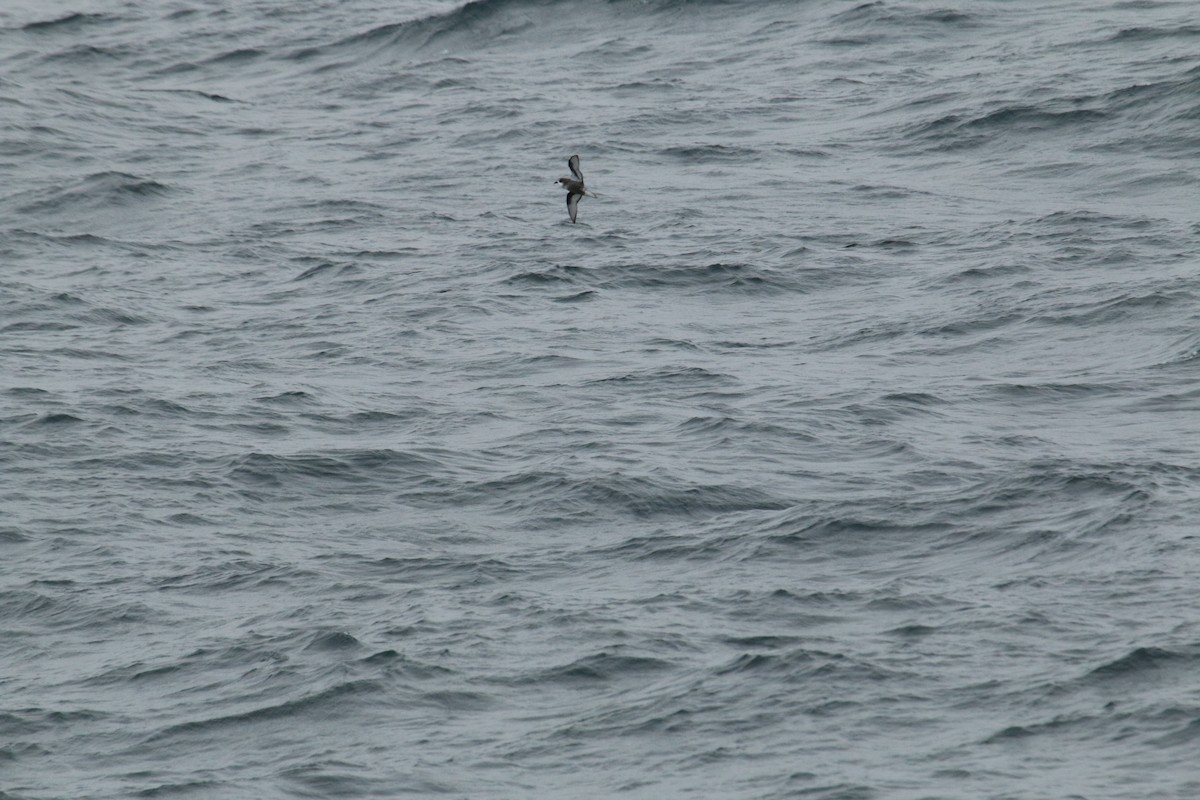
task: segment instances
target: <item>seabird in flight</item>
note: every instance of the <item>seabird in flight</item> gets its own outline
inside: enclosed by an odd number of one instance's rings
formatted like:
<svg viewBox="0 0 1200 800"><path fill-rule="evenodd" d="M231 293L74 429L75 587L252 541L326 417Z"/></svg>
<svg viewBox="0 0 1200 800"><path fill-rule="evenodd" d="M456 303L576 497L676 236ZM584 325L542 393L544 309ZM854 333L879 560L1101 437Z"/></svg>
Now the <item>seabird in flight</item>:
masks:
<svg viewBox="0 0 1200 800"><path fill-rule="evenodd" d="M576 222L578 202L582 196L596 196L586 189L583 176L579 166L580 160L579 155L573 155L568 159L568 164L573 177L561 177L557 182L567 189L566 203L570 219L572 223Z"/></svg>

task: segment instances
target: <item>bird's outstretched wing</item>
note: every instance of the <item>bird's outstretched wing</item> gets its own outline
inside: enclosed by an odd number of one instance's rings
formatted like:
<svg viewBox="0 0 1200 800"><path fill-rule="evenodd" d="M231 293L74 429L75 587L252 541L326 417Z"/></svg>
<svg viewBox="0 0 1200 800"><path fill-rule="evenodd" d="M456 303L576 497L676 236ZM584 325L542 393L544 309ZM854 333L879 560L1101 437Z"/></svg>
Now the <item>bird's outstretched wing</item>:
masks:
<svg viewBox="0 0 1200 800"><path fill-rule="evenodd" d="M583 176L580 169L580 159L578 155L573 155L569 158L568 163L569 167L572 174L576 180L583 181Z"/></svg>
<svg viewBox="0 0 1200 800"><path fill-rule="evenodd" d="M582 195L580 193L572 192L568 192L566 200L567 207L570 219L572 223L576 222L577 211L579 200Z"/></svg>

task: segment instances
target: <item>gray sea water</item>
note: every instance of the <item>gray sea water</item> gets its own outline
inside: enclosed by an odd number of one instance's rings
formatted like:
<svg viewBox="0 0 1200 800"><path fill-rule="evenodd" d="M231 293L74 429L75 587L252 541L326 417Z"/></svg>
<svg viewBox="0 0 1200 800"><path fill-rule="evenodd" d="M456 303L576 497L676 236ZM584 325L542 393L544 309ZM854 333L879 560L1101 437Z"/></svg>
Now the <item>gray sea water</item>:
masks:
<svg viewBox="0 0 1200 800"><path fill-rule="evenodd" d="M0 798L795 798L841 800L1197 798L1200 788L1200 7L1194 2L518 0L8 0L0 10ZM571 225L557 180L575 153L594 192Z"/></svg>

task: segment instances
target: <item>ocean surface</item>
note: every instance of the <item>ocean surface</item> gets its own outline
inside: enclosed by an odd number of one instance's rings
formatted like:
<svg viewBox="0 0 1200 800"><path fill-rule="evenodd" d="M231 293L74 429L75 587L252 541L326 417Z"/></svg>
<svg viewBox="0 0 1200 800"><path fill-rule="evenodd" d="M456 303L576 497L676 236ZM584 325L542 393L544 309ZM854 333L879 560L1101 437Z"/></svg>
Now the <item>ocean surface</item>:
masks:
<svg viewBox="0 0 1200 800"><path fill-rule="evenodd" d="M0 9L0 799L330 798L959 800L1193 800L1200 795L1200 11L1195 2L966 0L611 0L7 0ZM558 179L575 153L593 192L570 223Z"/></svg>

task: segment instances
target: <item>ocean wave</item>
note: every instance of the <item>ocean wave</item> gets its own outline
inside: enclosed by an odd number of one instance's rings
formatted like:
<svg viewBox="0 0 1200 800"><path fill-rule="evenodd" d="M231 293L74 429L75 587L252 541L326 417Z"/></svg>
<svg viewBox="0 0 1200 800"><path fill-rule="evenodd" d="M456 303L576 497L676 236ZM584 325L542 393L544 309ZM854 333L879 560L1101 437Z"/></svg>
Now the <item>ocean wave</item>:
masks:
<svg viewBox="0 0 1200 800"><path fill-rule="evenodd" d="M18 199L18 212L29 214L53 213L77 209L92 210L114 206L128 206L151 201L167 195L172 191L170 187L154 180L122 172L108 171L91 174L77 180L46 189L28 191L9 199Z"/></svg>
<svg viewBox="0 0 1200 800"><path fill-rule="evenodd" d="M523 677L521 681L540 685L558 683L622 681L632 679L641 681L657 673L670 670L675 666L668 660L652 657L617 652L600 652L577 659L567 664L548 668Z"/></svg>
<svg viewBox="0 0 1200 800"><path fill-rule="evenodd" d="M120 21L120 18L106 14L76 12L52 19L30 22L21 26L21 30L32 33L60 33L65 32L74 33L87 27Z"/></svg>
<svg viewBox="0 0 1200 800"><path fill-rule="evenodd" d="M1200 660L1200 651L1193 652L1155 647L1138 647L1122 656L1093 669L1087 676L1093 681L1132 680L1139 681L1154 680L1161 677L1164 670L1182 671L1186 673L1192 671Z"/></svg>
<svg viewBox="0 0 1200 800"><path fill-rule="evenodd" d="M378 696L385 692L385 685L378 680L359 679L340 682L325 688L295 698L225 715L170 725L145 737L142 744L163 746L164 741L175 740L186 737L207 739L218 732L249 725L285 721L293 725L314 714L348 713L355 702L370 702L369 698Z"/></svg>

